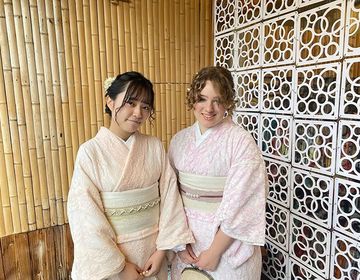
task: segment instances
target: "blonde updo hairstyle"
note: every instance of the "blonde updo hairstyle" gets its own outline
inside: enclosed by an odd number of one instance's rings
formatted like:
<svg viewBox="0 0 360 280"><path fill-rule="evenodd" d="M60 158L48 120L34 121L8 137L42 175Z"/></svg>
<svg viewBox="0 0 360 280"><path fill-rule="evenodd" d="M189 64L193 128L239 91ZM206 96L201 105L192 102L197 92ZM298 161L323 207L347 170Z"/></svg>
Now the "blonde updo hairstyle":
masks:
<svg viewBox="0 0 360 280"><path fill-rule="evenodd" d="M223 67L219 66L210 66L201 69L193 78L191 85L187 92L186 100L186 104L189 110L193 109L194 105L200 100L200 93L204 88L207 81L211 81L214 87L219 91L220 97L220 101L227 111L230 116L235 108L235 94L234 83L233 78L230 71Z"/></svg>

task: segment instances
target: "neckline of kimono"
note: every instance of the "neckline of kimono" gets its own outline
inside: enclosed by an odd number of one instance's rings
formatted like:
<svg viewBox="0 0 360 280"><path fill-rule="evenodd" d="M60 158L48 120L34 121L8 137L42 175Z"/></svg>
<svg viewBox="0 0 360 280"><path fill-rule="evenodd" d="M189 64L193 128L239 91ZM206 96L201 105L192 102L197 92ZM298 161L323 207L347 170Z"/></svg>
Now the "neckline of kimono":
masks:
<svg viewBox="0 0 360 280"><path fill-rule="evenodd" d="M131 147L135 140L135 135L139 132L137 131L136 131L132 134L131 134L127 140L122 139L121 137L117 135L112 131L108 128L103 126L101 130L105 130L109 132L112 137L113 138L119 141L124 144L129 148Z"/></svg>

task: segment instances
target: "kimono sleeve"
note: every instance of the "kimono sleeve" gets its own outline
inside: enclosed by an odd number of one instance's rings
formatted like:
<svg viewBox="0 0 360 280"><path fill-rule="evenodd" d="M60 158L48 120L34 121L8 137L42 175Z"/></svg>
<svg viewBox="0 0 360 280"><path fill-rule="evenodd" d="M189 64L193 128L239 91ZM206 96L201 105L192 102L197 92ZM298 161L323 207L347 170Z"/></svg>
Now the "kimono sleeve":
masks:
<svg viewBox="0 0 360 280"><path fill-rule="evenodd" d="M222 231L229 236L244 243L252 245L263 245L265 241L265 215L266 191L268 184L265 165L260 152L254 141L250 135L245 134L242 141L233 140L239 142L235 147L230 168L226 182L222 201L216 213L216 219Z"/></svg>
<svg viewBox="0 0 360 280"><path fill-rule="evenodd" d="M176 174L177 174L178 176L177 171L175 167L174 160L174 155L176 144L176 142L175 144L177 138L175 137L178 135L175 135L171 140L169 145L168 152L168 156L170 165L173 169Z"/></svg>
<svg viewBox="0 0 360 280"><path fill-rule="evenodd" d="M74 261L72 271L72 279L76 280L81 279L104 279L117 274L124 268L125 262L124 256L119 249L115 241L115 234L104 213L99 191L91 178L93 162L86 152L84 148L80 147L75 165L74 172L68 198L68 214L70 229L74 245Z"/></svg>
<svg viewBox="0 0 360 280"><path fill-rule="evenodd" d="M157 249L164 250L172 249L178 246L194 242L194 240L191 231L188 226L181 198L178 189L176 176L170 164L170 162L160 142L161 163L162 167L161 176L159 181L160 195L161 197L160 212L159 233L156 241Z"/></svg>

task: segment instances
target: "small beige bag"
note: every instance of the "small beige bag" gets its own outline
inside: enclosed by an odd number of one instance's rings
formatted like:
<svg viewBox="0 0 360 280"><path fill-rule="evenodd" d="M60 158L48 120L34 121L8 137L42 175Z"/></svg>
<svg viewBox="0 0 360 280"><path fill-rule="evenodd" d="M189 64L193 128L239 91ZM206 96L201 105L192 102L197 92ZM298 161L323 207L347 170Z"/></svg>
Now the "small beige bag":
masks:
<svg viewBox="0 0 360 280"><path fill-rule="evenodd" d="M181 280L215 280L214 278L205 271L199 269L195 267L188 267L184 269L183 270L181 274Z"/></svg>

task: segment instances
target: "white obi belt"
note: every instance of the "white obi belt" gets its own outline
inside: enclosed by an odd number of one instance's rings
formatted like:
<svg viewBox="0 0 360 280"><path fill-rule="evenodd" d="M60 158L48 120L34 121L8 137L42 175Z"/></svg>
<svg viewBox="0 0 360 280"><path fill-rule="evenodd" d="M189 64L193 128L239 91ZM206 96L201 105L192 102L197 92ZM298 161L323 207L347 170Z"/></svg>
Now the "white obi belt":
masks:
<svg viewBox="0 0 360 280"><path fill-rule="evenodd" d="M158 231L159 215L160 215L159 206L160 200L158 186L158 181L149 187L125 191L119 192L101 192L101 196L104 208L105 214L113 228L117 236L117 242L120 243L141 239Z"/></svg>
<svg viewBox="0 0 360 280"><path fill-rule="evenodd" d="M212 213L216 211L221 202L223 195L224 188L227 177L219 177L198 175L186 173L180 171L179 174L180 189L184 205L186 208L208 212Z"/></svg>

